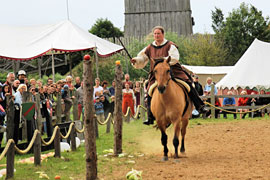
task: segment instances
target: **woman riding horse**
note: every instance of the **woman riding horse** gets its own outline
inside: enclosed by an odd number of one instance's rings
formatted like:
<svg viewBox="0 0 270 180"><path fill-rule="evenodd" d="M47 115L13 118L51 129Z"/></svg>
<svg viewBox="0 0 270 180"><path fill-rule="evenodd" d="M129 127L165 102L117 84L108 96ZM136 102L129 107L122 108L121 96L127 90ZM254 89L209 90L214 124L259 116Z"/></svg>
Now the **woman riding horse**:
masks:
<svg viewBox="0 0 270 180"><path fill-rule="evenodd" d="M189 118L190 118L192 113L193 105L188 96L187 97L187 92L184 87L177 84L172 78L170 74L170 66L169 64L170 60L170 56L168 59L160 61L153 62L154 66L153 70L154 74L157 84L157 88L153 91L152 96L151 110L156 118L157 126L161 132L161 141L164 148L164 152L163 161L168 161L168 153L166 128L169 124L173 124L174 128L174 133L173 144L175 149L175 153L174 158L178 158L179 135L181 131L182 138L180 152L184 154L185 150L184 141Z"/></svg>
<svg viewBox="0 0 270 180"><path fill-rule="evenodd" d="M192 80L189 76L182 68L179 62L179 53L177 47L173 42L169 41L164 38L164 28L160 26L157 26L153 28L154 39L155 41L146 47L138 53L137 57L131 59L131 63L135 68L139 69L143 68L147 64L150 59L160 59L166 57L171 57L170 64L172 74L174 78L180 79L186 82L190 87L189 97L191 98L197 110L201 112L206 112L205 107L203 102L200 98L197 92L192 85ZM151 104L151 98L148 94L147 98L148 110L148 120L143 123L147 125L153 124L155 118L152 113L150 108ZM149 87L155 82L155 78L153 72L154 61L150 61L149 83L148 84L147 90L149 90Z"/></svg>

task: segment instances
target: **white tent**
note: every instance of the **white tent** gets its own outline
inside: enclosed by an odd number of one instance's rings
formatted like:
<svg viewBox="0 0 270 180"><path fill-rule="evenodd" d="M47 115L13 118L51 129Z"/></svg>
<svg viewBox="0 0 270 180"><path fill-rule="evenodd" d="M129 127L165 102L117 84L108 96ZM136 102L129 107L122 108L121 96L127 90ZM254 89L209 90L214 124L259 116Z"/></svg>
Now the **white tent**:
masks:
<svg viewBox="0 0 270 180"><path fill-rule="evenodd" d="M270 69L269 71L270 63L270 43L268 43L255 39L253 42L243 55L235 65L233 69L220 81L218 82L216 86L222 89L227 88L231 89L232 88L236 89L239 87L244 88L249 87L250 89L255 88L259 89L262 88L266 88L266 89L270 88Z"/></svg>
<svg viewBox="0 0 270 180"><path fill-rule="evenodd" d="M197 66L181 65L186 69L191 73L192 73L196 74L199 78L199 82L204 86L206 84L206 80L209 76L210 77L213 79L213 82L218 82L228 73L233 69L233 66Z"/></svg>
<svg viewBox="0 0 270 180"><path fill-rule="evenodd" d="M53 24L33 26L23 27L17 27L4 25L0 25L0 58L12 59L17 60L26 60L33 59L37 57L41 56L53 50L57 51L72 52L76 51L92 49L97 48L98 55L104 57L109 56L122 50L123 47L112 43L87 32L71 22L67 20L57 23Z"/></svg>

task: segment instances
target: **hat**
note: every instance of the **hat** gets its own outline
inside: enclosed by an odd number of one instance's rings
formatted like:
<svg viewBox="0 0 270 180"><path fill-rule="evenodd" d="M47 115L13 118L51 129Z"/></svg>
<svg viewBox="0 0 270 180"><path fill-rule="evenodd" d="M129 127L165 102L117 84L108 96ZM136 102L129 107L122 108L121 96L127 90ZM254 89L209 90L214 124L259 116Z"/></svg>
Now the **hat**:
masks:
<svg viewBox="0 0 270 180"><path fill-rule="evenodd" d="M63 86L64 89L68 89L69 87L67 84Z"/></svg>
<svg viewBox="0 0 270 180"><path fill-rule="evenodd" d="M20 70L19 72L18 70L18 75L26 75L26 72L24 70Z"/></svg>
<svg viewBox="0 0 270 180"><path fill-rule="evenodd" d="M96 95L95 100L100 98L98 97L100 96L97 96Z"/></svg>

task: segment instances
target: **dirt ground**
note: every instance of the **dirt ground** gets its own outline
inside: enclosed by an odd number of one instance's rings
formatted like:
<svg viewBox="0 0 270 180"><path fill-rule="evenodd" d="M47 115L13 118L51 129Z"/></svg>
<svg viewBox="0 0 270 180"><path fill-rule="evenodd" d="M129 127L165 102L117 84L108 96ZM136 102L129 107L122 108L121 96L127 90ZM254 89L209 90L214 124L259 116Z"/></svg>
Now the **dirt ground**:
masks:
<svg viewBox="0 0 270 180"><path fill-rule="evenodd" d="M186 155L182 155L178 161L170 157L168 162L161 162L163 148L160 142L160 132L153 129L154 133L147 131L139 136L140 146L145 156L135 159L136 162L133 166L134 169L143 171L142 176L144 180L180 180L185 179L190 180L194 179L207 180L227 179L232 180L246 180L261 179L270 180L270 120L242 121L238 121L233 122L219 123L214 124L198 125L193 127L189 127L186 136ZM113 172L113 176L109 179L124 179L125 175L128 171L126 167L119 167L117 171ZM169 147L169 153L173 153L174 149L172 143L172 137L173 127L168 128L169 139L168 143Z"/></svg>

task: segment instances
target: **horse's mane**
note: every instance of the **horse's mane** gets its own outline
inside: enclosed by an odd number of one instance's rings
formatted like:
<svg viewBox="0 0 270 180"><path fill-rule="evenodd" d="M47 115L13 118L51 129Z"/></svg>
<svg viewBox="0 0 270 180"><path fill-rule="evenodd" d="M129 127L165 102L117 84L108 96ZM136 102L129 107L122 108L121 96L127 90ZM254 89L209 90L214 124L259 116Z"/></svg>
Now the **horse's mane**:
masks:
<svg viewBox="0 0 270 180"><path fill-rule="evenodd" d="M153 60L155 61L153 68L154 68L160 63L164 62L165 58L158 58Z"/></svg>

